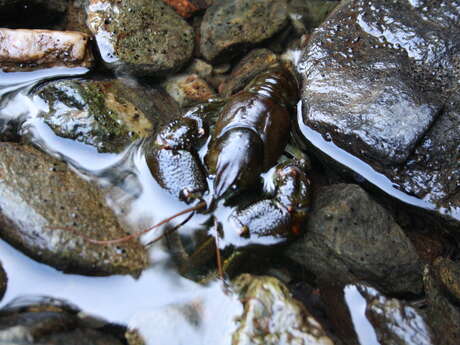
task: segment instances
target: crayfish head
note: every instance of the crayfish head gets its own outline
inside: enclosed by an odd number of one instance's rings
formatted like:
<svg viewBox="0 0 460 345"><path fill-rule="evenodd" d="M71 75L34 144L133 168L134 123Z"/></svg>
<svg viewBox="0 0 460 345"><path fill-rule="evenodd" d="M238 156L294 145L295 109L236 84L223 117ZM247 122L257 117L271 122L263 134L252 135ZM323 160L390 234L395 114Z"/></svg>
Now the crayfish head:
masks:
<svg viewBox="0 0 460 345"><path fill-rule="evenodd" d="M209 172L215 175L214 180L214 198L219 199L226 195L234 187L241 189L246 189L253 185L260 175L263 164L263 145L259 138L253 135L251 131L247 129L239 129L229 131L215 141L211 143L210 149L205 159Z"/></svg>

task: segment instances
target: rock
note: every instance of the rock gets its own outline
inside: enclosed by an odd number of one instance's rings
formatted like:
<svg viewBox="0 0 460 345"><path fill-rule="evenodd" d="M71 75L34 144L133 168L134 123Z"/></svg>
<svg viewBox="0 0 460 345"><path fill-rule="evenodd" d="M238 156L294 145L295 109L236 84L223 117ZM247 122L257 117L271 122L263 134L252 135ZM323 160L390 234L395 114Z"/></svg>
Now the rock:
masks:
<svg viewBox="0 0 460 345"><path fill-rule="evenodd" d="M3 268L1 262L0 263L0 302L3 297L6 290L7 284L7 277L6 273Z"/></svg>
<svg viewBox="0 0 460 345"><path fill-rule="evenodd" d="M435 335L436 344L451 345L456 345L460 336L460 329L458 326L460 323L460 312L457 306L451 303L445 294L441 282L437 279L436 274L432 267L427 266L424 273L424 280L427 306L426 311L429 318L429 323Z"/></svg>
<svg viewBox="0 0 460 345"><path fill-rule="evenodd" d="M362 285L358 285L358 290L365 299L367 303L365 313L365 315L374 328L378 340L380 345L410 345L414 344L423 345L430 345L441 344L434 341L431 328L428 323L427 316L423 310L412 306L405 302L394 298L389 298L381 294L376 290L370 287ZM348 307L352 308L355 306L351 305Z"/></svg>
<svg viewBox="0 0 460 345"><path fill-rule="evenodd" d="M128 0L116 3L108 0L90 0L87 9L87 25L95 36L102 58L108 66L122 72L143 76L152 76L178 70L190 59L193 51L194 44L193 29L167 5L160 0Z"/></svg>
<svg viewBox="0 0 460 345"><path fill-rule="evenodd" d="M379 178L379 187L411 203L433 211L441 218L447 218L455 232L460 228L460 195L456 189L460 180L460 171L458 167L460 135L455 129L460 123L459 105L460 46L457 38L460 32L458 6L450 1L418 1L350 0L342 3L327 20L312 36L298 67L303 79L302 93L303 121L306 126L317 131L326 138L371 166L374 172L383 173L390 181ZM399 195L399 190L416 200ZM354 170L362 175L369 174L365 171L358 171Z"/></svg>
<svg viewBox="0 0 460 345"><path fill-rule="evenodd" d="M432 270L436 277L439 283L442 288L455 303L460 304L460 267L459 263L443 257L439 257L433 264Z"/></svg>
<svg viewBox="0 0 460 345"><path fill-rule="evenodd" d="M67 4L69 0L0 0L0 19L1 27L29 29L46 28L59 28L65 15Z"/></svg>
<svg viewBox="0 0 460 345"><path fill-rule="evenodd" d="M45 110L40 114L57 135L79 141L94 146L101 152L119 152L126 148L128 144L139 138L146 137L154 131L162 124L171 120L180 111L174 101L161 90L148 90L140 86L121 79L102 81L60 80L48 83L38 91L37 96L45 103Z"/></svg>
<svg viewBox="0 0 460 345"><path fill-rule="evenodd" d="M298 36L312 32L314 28L318 27L324 20L327 16L340 2L332 0L290 0L288 3L289 18Z"/></svg>
<svg viewBox="0 0 460 345"><path fill-rule="evenodd" d="M213 71L213 66L209 64L203 60L199 59L194 59L191 63L186 70L186 73L195 74L202 78L206 78L212 75Z"/></svg>
<svg viewBox="0 0 460 345"><path fill-rule="evenodd" d="M68 31L34 30L18 29L19 30L4 29L0 29L0 68L7 72L20 71L25 71L42 68L66 66L67 67L92 67L93 59L89 46L89 36L83 33Z"/></svg>
<svg viewBox="0 0 460 345"><path fill-rule="evenodd" d="M283 28L287 23L288 18L287 5L284 0L264 0L260 1L242 0L216 0L213 4L206 12L201 25L201 31L200 50L206 60L213 62L229 61L234 56L242 53L247 49L271 37Z"/></svg>
<svg viewBox="0 0 460 345"><path fill-rule="evenodd" d="M386 210L372 199L366 192L357 185L337 184L319 189L308 223L305 237L291 244L285 253L288 257L297 262L316 275L318 281L324 285L333 284L346 284L361 280L368 281L390 294L402 294L407 293L420 294L422 290L421 266L415 249L400 227Z"/></svg>
<svg viewBox="0 0 460 345"><path fill-rule="evenodd" d="M66 30L77 31L85 33L91 35L90 31L86 24L86 15L85 6L86 0L72 0L68 2L64 25Z"/></svg>
<svg viewBox="0 0 460 345"><path fill-rule="evenodd" d="M287 288L275 278L269 277L259 277L243 274L234 280L233 287L239 293L244 304L244 312L239 321L237 328L232 337L232 345L254 344L275 345L313 344L330 345L335 343L326 332L319 322L309 313L301 303L293 299Z"/></svg>
<svg viewBox="0 0 460 345"><path fill-rule="evenodd" d="M162 0L167 4L174 8L177 13L182 17L187 18L191 16L195 13L202 10L206 9L212 2L212 0Z"/></svg>
<svg viewBox="0 0 460 345"><path fill-rule="evenodd" d="M188 74L176 76L167 79L163 85L165 89L172 98L182 107L186 107L205 102L210 98L214 97L215 93L205 80L201 78L196 74Z"/></svg>
<svg viewBox="0 0 460 345"><path fill-rule="evenodd" d="M10 303L0 311L0 342L7 344L16 344L29 345L38 344L71 345L89 344L100 345L120 345L124 344L123 339L119 339L103 328L107 323L99 319L92 318L88 316L75 307L67 304L63 301L50 298L43 297L32 299L17 299Z"/></svg>
<svg viewBox="0 0 460 345"><path fill-rule="evenodd" d="M241 90L256 76L263 71L267 70L271 66L275 64L278 60L278 56L269 50L263 48L253 50L242 59L235 67L232 71L228 80L219 91L224 97L228 97Z"/></svg>
<svg viewBox="0 0 460 345"><path fill-rule="evenodd" d="M88 242L84 237L104 240L118 238L126 235L126 231L118 222L114 214L104 203L104 197L97 187L81 179L63 163L29 146L0 142L0 236L32 258L66 272L94 275L129 274L138 276L147 264L147 253L144 247L137 242L130 241L115 245L99 245Z"/></svg>

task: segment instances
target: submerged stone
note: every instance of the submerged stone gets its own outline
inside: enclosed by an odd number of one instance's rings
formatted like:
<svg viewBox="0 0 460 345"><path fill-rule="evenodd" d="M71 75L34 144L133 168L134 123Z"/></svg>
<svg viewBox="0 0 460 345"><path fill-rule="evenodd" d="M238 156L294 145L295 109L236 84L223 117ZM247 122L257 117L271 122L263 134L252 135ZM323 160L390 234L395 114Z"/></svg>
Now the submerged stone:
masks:
<svg viewBox="0 0 460 345"><path fill-rule="evenodd" d="M421 345L433 345L438 344L435 340L431 328L429 324L427 315L424 310L411 305L405 301L394 298L389 298L383 295L373 288L363 285L357 285L359 292L365 299L367 303L365 311L365 316L373 327L380 345L410 345L414 344ZM355 307L351 304L350 307Z"/></svg>
<svg viewBox="0 0 460 345"><path fill-rule="evenodd" d="M288 18L287 5L284 0L263 0L259 1L245 0L220 0L214 2L212 6L208 8L201 24L201 29L200 50L204 57L209 61L227 61L236 55L242 54L247 49L271 37L279 31L287 24Z"/></svg>
<svg viewBox="0 0 460 345"><path fill-rule="evenodd" d="M298 301L293 299L288 289L276 278L265 276L260 277L243 274L234 280L233 287L240 296L244 304L244 312L239 321L237 328L232 337L232 345L253 345L257 344L272 345L285 345L306 344L331 345L335 343L315 317Z"/></svg>
<svg viewBox="0 0 460 345"><path fill-rule="evenodd" d="M35 69L54 67L91 67L93 62L93 57L89 45L89 36L83 33L71 31L33 30L20 29L16 30L8 29L0 29L0 68L7 72L20 71L27 71Z"/></svg>
<svg viewBox="0 0 460 345"><path fill-rule="evenodd" d="M20 250L31 257L65 272L95 275L128 274L138 276L147 264L147 254L145 248L136 241L130 241L115 245L100 245L91 243L84 238L108 240L125 236L127 231L119 223L115 215L105 204L104 196L97 187L81 179L63 163L29 146L0 142L0 236Z"/></svg>
<svg viewBox="0 0 460 345"><path fill-rule="evenodd" d="M37 92L37 96L45 103L45 109L40 114L57 135L79 141L94 146L101 152L120 152L136 139L148 136L163 123L173 118L178 112L177 104L161 89L148 90L138 85L132 85L121 79L102 81L72 80L61 80L48 83Z"/></svg>
<svg viewBox="0 0 460 345"><path fill-rule="evenodd" d="M124 344L124 339L120 339L102 328L109 323L89 316L74 306L68 304L63 301L51 298L39 297L29 298L18 298L14 300L0 310L0 342L7 344L16 344L29 345L38 344L71 345L89 344L98 345L120 345Z"/></svg>
<svg viewBox="0 0 460 345"><path fill-rule="evenodd" d="M431 209L453 222L453 228L460 228L460 197L457 188L460 177L460 136L455 129L460 124L458 106L460 96L458 83L460 47L458 40L460 25L458 5L450 1L418 1L350 0L342 3L327 20L312 36L299 66L303 84L302 93L303 125L319 132L326 139L370 165L376 172L384 174L390 180L388 188L395 188L421 200L424 208Z"/></svg>
<svg viewBox="0 0 460 345"><path fill-rule="evenodd" d="M108 66L119 71L144 76L152 76L178 70L191 58L194 44L193 30L173 9L160 0L128 0L121 2L115 2L107 0L90 0L87 9L87 25L95 36L102 58Z"/></svg>
<svg viewBox="0 0 460 345"><path fill-rule="evenodd" d="M285 253L288 257L302 265L309 271L315 274L319 283L326 285L335 284L346 284L362 280L370 282L388 293L395 294L402 294L407 293L418 294L422 293L422 268L414 247L389 212L372 199L363 189L356 185L339 184L321 188L315 201L309 218L305 237L291 244Z"/></svg>

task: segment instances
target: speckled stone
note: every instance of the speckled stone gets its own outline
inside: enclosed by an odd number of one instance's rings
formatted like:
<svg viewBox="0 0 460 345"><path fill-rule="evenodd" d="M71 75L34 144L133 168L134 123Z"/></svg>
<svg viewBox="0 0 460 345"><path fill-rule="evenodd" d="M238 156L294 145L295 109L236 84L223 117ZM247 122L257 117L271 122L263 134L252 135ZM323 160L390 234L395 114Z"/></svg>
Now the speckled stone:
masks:
<svg viewBox="0 0 460 345"><path fill-rule="evenodd" d="M191 58L194 45L194 37L192 28L171 8L161 0L127 0L115 3L108 0L90 0L87 9L87 24L94 35L104 61L110 68L140 76L154 76L177 70L183 66Z"/></svg>
<svg viewBox="0 0 460 345"><path fill-rule="evenodd" d="M50 265L62 271L91 275L129 274L136 276L147 266L147 253L144 247L136 241L130 241L115 245L104 245L92 244L82 237L105 240L123 237L127 232L119 223L115 215L105 204L105 197L97 187L81 179L63 163L29 146L9 143L0 143L0 236L23 252L36 260Z"/></svg>
<svg viewBox="0 0 460 345"><path fill-rule="evenodd" d="M261 0L257 1L247 0L216 0L211 7L208 8L201 24L201 31L200 50L203 55L208 61L217 62L227 61L236 55L241 55L249 48L271 37L280 30L287 24L288 14L286 1L282 0Z"/></svg>

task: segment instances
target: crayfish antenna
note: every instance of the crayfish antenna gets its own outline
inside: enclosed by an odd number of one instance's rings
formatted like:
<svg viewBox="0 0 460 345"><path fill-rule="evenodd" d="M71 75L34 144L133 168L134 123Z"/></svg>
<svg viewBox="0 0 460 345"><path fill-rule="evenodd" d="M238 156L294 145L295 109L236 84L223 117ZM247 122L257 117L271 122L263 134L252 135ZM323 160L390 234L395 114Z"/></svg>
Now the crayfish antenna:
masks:
<svg viewBox="0 0 460 345"><path fill-rule="evenodd" d="M217 262L218 274L222 281L224 281L224 272L222 263L222 259L220 250L219 245L219 241L218 222L216 217L214 217L215 237L214 236L215 241L216 253Z"/></svg>
<svg viewBox="0 0 460 345"><path fill-rule="evenodd" d="M153 240L149 242L144 246L149 247L151 246L165 237L169 235L177 230L189 221L195 213L193 212L191 212L187 218L183 221L177 225L172 228L165 231L164 233Z"/></svg>
<svg viewBox="0 0 460 345"><path fill-rule="evenodd" d="M97 240L89 237L78 232L74 229L66 227L57 227L59 226L48 227L49 229L54 230L61 230L70 231L75 233L87 241L94 244L105 245L109 245L122 243L130 240L135 239L148 232L163 225L180 216L189 213L199 210L206 207L206 202L202 201L194 206L186 209L175 214L148 228L128 235L120 238L109 240Z"/></svg>

